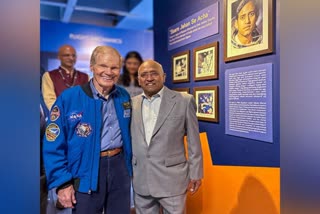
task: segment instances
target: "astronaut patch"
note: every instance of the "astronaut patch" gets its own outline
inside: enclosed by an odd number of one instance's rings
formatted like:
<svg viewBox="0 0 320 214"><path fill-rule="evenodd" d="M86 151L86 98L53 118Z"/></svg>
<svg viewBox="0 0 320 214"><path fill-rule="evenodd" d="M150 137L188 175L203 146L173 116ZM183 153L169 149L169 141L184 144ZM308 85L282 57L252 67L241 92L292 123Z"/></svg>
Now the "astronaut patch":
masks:
<svg viewBox="0 0 320 214"><path fill-rule="evenodd" d="M52 121L56 121L60 116L60 111L59 107L55 105L52 109L50 113L50 120Z"/></svg>
<svg viewBox="0 0 320 214"><path fill-rule="evenodd" d="M45 134L46 136L47 141L51 141L49 142L55 141L57 137L58 137L60 133L60 129L58 125L54 123L52 123L47 126Z"/></svg>
<svg viewBox="0 0 320 214"><path fill-rule="evenodd" d="M91 125L87 123L79 123L76 128L76 134L81 137L87 137L91 134L92 130Z"/></svg>

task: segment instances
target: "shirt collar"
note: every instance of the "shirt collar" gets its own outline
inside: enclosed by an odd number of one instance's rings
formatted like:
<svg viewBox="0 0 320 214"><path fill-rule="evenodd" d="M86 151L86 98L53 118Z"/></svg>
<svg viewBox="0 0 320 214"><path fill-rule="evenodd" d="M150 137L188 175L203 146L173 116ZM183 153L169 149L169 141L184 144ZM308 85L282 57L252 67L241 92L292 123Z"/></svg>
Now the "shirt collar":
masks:
<svg viewBox="0 0 320 214"><path fill-rule="evenodd" d="M102 95L101 95L95 87L93 83L93 79L91 79L90 82L90 87L93 93L94 100L95 99L99 99L108 100ZM113 96L116 92L117 94L117 88L114 86L111 90L108 97Z"/></svg>
<svg viewBox="0 0 320 214"><path fill-rule="evenodd" d="M164 89L164 85L161 90L156 94L155 94L149 99L154 99L158 97L162 98ZM148 99L148 98L144 92L143 91L142 96L143 98Z"/></svg>
<svg viewBox="0 0 320 214"><path fill-rule="evenodd" d="M58 67L67 74L73 72L77 71L73 68L71 71L67 69L61 65ZM67 71L68 71L68 72L67 73Z"/></svg>

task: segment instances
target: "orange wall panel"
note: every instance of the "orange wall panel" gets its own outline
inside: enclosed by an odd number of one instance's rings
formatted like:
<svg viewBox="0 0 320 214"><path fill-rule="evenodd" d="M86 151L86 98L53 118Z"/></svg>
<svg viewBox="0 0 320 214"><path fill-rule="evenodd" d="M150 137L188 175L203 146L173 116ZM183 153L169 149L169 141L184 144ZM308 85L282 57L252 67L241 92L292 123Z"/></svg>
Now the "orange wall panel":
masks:
<svg viewBox="0 0 320 214"><path fill-rule="evenodd" d="M234 166L218 166L212 165L212 161L206 133L201 133L200 135L204 160L204 179L202 180L202 184L198 192L193 195L188 195L187 200L187 214L280 214L280 168L262 167Z"/></svg>

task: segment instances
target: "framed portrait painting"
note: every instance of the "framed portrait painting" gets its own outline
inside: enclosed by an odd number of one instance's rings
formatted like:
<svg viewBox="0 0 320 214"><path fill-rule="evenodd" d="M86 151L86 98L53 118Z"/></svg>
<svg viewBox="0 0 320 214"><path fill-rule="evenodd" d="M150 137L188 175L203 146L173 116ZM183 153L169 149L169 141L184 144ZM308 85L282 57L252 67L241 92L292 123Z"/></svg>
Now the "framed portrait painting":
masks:
<svg viewBox="0 0 320 214"><path fill-rule="evenodd" d="M257 56L273 52L273 9L272 0L224 0L225 15L224 38L224 61L230 61Z"/></svg>
<svg viewBox="0 0 320 214"><path fill-rule="evenodd" d="M172 75L173 83L185 82L189 82L190 78L189 77L189 50L187 51L181 52L177 54L173 55L172 60Z"/></svg>
<svg viewBox="0 0 320 214"><path fill-rule="evenodd" d="M219 122L218 107L218 86L208 86L204 87L195 87L194 90L194 96L196 103L197 107L197 111L196 114L199 120L201 120L213 122Z"/></svg>
<svg viewBox="0 0 320 214"><path fill-rule="evenodd" d="M173 90L183 93L185 93L189 94L190 93L190 89L188 88L174 88Z"/></svg>
<svg viewBox="0 0 320 214"><path fill-rule="evenodd" d="M218 42L214 42L203 46L198 47L193 50L194 66L194 81L205 80L218 79Z"/></svg>

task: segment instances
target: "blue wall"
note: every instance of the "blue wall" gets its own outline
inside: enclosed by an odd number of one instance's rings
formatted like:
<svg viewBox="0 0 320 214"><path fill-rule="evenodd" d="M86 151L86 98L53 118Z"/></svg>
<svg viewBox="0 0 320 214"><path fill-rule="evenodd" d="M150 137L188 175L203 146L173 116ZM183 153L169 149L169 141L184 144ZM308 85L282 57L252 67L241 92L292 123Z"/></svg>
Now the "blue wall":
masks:
<svg viewBox="0 0 320 214"><path fill-rule="evenodd" d="M91 75L89 68L89 62L90 56L94 48L99 45L108 45L117 49L123 57L131 50L135 50L141 53L142 57L145 59L153 58L153 31L131 30L103 27L90 25L67 23L45 20L41 20L40 25L40 38L41 64L45 70L50 70L56 68L60 63L57 59L57 52L60 46L64 44L69 44L75 47L78 56L77 61L76 68Z"/></svg>
<svg viewBox="0 0 320 214"><path fill-rule="evenodd" d="M223 30L224 20L223 1L219 1L219 11L220 17L219 30L219 34L214 35L169 51L167 42L168 28L172 25L210 5L218 1L200 0L202 1L184 0L179 1L165 0L154 0L154 36L155 59L162 64L167 75L166 84L169 88L182 88L189 87L192 91L193 87L219 85L219 110L220 122L216 123L199 121L200 129L201 132L207 132L213 163L216 165L231 165L254 166L273 166L275 167L280 165L280 144L279 140L280 130L279 122L280 114L279 92L280 80L280 74L279 65L280 61L279 32L279 21L276 16L278 6L274 4L274 46L274 51L272 54L259 56L253 58L225 63L223 59L224 43ZM247 66L257 64L269 63L273 63L273 133L274 135L272 144L260 141L233 136L225 134L225 70L227 69ZM210 43L215 41L219 41L219 80L193 82L193 60L192 50L197 47ZM190 77L191 81L187 83L172 83L171 56L184 50L190 50Z"/></svg>

